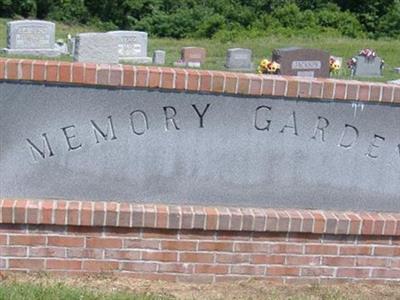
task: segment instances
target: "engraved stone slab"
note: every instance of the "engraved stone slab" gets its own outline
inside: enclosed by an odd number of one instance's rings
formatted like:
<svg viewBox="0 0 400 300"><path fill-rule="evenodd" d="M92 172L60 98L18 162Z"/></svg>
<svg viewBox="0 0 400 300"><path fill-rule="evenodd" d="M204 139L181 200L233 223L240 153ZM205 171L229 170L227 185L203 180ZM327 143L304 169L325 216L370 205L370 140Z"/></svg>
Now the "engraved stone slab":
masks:
<svg viewBox="0 0 400 300"><path fill-rule="evenodd" d="M119 43L119 39L111 34L105 33L83 33L77 35L75 39L75 43L74 60L80 62L105 63L118 63L119 61L118 47Z"/></svg>
<svg viewBox="0 0 400 300"><path fill-rule="evenodd" d="M252 60L252 52L250 49L238 48L227 49L226 61L226 65L225 65L228 69L235 70L246 70L248 71L253 69Z"/></svg>
<svg viewBox="0 0 400 300"><path fill-rule="evenodd" d="M339 101L312 101L228 96L224 95L192 94L143 90L112 89L1 82L0 87L0 197L130 201L144 203L164 203L264 207L312 208L320 209L400 211L400 106L381 104L356 105Z"/></svg>
<svg viewBox="0 0 400 300"><path fill-rule="evenodd" d="M134 63L144 63L144 64L152 62L151 58L147 56L148 36L147 32L135 31L111 31L107 33L115 36L119 38L118 49L119 59L122 61Z"/></svg>
<svg viewBox="0 0 400 300"><path fill-rule="evenodd" d="M34 20L22 20L18 21L12 21L7 23L7 48L3 49L5 53L13 55L29 55L52 56L57 56L61 54L60 51L55 48L55 23L46 21Z"/></svg>
<svg viewBox="0 0 400 300"><path fill-rule="evenodd" d="M166 51L162 50L155 50L153 54L153 64L160 65L164 65L165 63L166 55Z"/></svg>
<svg viewBox="0 0 400 300"><path fill-rule="evenodd" d="M306 49L294 47L289 48L275 49L273 52L272 59L280 64L280 75L288 75L306 77L329 77L329 53L318 49Z"/></svg>
<svg viewBox="0 0 400 300"><path fill-rule="evenodd" d="M196 62L202 64L205 62L206 55L206 51L205 48L195 47L183 47L181 50L181 60L185 63L192 62Z"/></svg>
<svg viewBox="0 0 400 300"><path fill-rule="evenodd" d="M379 57L371 58L369 59L364 56L358 56L356 57L357 61L356 66L354 72L354 76L367 77L378 77L382 76L382 59Z"/></svg>

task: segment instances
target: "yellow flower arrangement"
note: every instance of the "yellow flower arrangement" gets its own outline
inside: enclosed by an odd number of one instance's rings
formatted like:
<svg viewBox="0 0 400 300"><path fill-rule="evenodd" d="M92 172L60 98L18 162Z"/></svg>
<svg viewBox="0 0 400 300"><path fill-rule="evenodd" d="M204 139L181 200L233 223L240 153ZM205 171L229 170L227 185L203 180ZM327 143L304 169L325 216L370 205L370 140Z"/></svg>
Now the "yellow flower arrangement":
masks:
<svg viewBox="0 0 400 300"><path fill-rule="evenodd" d="M276 62L272 61L270 61L267 59L262 59L257 69L257 72L260 74L276 74L279 72L280 68L280 64Z"/></svg>

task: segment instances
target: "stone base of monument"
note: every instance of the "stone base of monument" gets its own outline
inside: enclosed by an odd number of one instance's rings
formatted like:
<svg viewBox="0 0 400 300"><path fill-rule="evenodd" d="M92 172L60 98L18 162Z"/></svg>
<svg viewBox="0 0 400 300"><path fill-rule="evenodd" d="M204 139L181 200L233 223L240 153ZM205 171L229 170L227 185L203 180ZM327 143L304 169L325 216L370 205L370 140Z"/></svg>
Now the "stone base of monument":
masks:
<svg viewBox="0 0 400 300"><path fill-rule="evenodd" d="M243 67L234 67L232 68L226 65L225 64L225 68L229 71L247 72L253 72L255 70L254 65L254 64L249 65L251 66Z"/></svg>
<svg viewBox="0 0 400 300"><path fill-rule="evenodd" d="M186 62L178 61L174 63L174 66L176 67L180 67L197 68L201 68L201 63L199 62Z"/></svg>
<svg viewBox="0 0 400 300"><path fill-rule="evenodd" d="M128 58L130 57L123 57L125 58L120 58L120 60L118 60L122 63L135 64L151 64L152 62L152 58L150 57L134 57Z"/></svg>
<svg viewBox="0 0 400 300"><path fill-rule="evenodd" d="M8 55L23 56L36 56L53 57L57 57L61 55L62 54L59 49L14 49L4 48L0 50L0 51Z"/></svg>

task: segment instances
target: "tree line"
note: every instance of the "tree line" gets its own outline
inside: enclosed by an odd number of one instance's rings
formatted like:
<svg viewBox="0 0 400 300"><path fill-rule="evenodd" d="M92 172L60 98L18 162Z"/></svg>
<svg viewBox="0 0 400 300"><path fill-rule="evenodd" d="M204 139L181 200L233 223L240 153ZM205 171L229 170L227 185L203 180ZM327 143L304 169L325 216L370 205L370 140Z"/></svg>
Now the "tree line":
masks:
<svg viewBox="0 0 400 300"><path fill-rule="evenodd" d="M239 36L247 36L263 34L303 35L326 33L335 36L360 37L378 38L387 37L395 38L400 36L400 0L243 0L0 0L0 16L8 18L34 18L92 25L105 30L121 29L126 30L143 30L148 32L153 36L179 38L209 38L218 37L226 39L233 39Z"/></svg>

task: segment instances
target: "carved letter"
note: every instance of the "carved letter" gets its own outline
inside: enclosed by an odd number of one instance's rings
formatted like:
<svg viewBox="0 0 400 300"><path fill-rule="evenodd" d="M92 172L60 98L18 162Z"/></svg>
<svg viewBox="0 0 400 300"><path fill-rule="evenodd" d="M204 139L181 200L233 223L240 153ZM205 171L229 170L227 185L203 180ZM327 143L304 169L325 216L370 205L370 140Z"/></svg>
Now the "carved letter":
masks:
<svg viewBox="0 0 400 300"><path fill-rule="evenodd" d="M42 134L43 140L43 150L40 150L30 139L26 139L30 147L31 152L33 159L35 162L38 161L37 156L35 153L38 154L44 159L46 158L46 146L49 154L48 156L50 157L55 155L54 154L48 140L46 133L44 133Z"/></svg>
<svg viewBox="0 0 400 300"><path fill-rule="evenodd" d="M144 111L140 110L134 110L130 115L131 124L132 130L136 135L141 135L145 133L146 129L149 129L147 116L146 115ZM142 116L144 124L143 129L144 130L139 131L135 129L134 121L134 117L135 113L139 114Z"/></svg>
<svg viewBox="0 0 400 300"><path fill-rule="evenodd" d="M172 121L171 122L174 126L176 130L180 130L176 123L175 119L173 118L176 116L176 112L177 113L175 108L171 106L165 106L167 107L163 107L164 112L165 116L165 122L166 122L165 126L166 130L169 130L169 125L168 121ZM172 111L172 115L169 115L168 110Z"/></svg>
<svg viewBox="0 0 400 300"><path fill-rule="evenodd" d="M269 131L270 125L272 120L266 119L266 125L263 127L261 127L257 124L258 112L261 110L271 111L271 107L263 105L258 107L257 107L255 115L254 123L254 127L258 130L262 131L265 130Z"/></svg>
<svg viewBox="0 0 400 300"><path fill-rule="evenodd" d="M288 124L284 125L280 132L280 133L284 133L285 129L287 128L291 128L295 131L293 132L297 137L298 133L297 130L296 117L295 112L294 110L288 120ZM290 119L293 119L293 126L289 125L288 125L290 121Z"/></svg>
<svg viewBox="0 0 400 300"><path fill-rule="evenodd" d="M203 125L203 118L205 114L210 106L210 104L207 104L205 108L201 114L194 103L192 106L196 112L200 119L200 128L201 128L205 127Z"/></svg>
<svg viewBox="0 0 400 300"><path fill-rule="evenodd" d="M351 125L347 124L345 124L345 128L343 131L340 141L338 146L345 148L351 148L358 138L359 136L359 132L357 128ZM346 129L352 129L352 130L354 134L353 140L351 140L346 143L344 143L345 138L347 130Z"/></svg>
<svg viewBox="0 0 400 300"><path fill-rule="evenodd" d="M314 130L314 134L312 138L316 140L316 135L317 137L318 129L321 133L321 139L323 143L325 140L325 136L324 129L325 129L329 126L329 122L326 118L319 116ZM322 120L324 124L321 124L321 120Z"/></svg>
<svg viewBox="0 0 400 300"><path fill-rule="evenodd" d="M118 138L115 135L114 129L111 116L108 116L109 123L109 128L108 128L106 133L103 132L96 123L92 120L90 121L94 130L95 137L96 139L96 143L100 143L98 136L99 133L103 138L103 139L107 141L108 140L109 130L110 127L110 129L112 137L111 140L114 140Z"/></svg>
<svg viewBox="0 0 400 300"><path fill-rule="evenodd" d="M380 141L384 141L386 139L383 137L375 134L373 139L370 144L368 148L368 153L367 151L366 155L371 158L376 158L379 156L377 155L373 155L372 152L374 148L379 148L379 145L375 143L377 143L380 139Z"/></svg>
<svg viewBox="0 0 400 300"><path fill-rule="evenodd" d="M70 125L72 126L66 126L68 127L61 128L65 136L67 143L68 147L68 151L71 151L76 150L82 147L82 144L81 144L74 146L71 145L71 139L76 138L76 135L69 135L67 131L70 129L74 129L75 127L75 125Z"/></svg>

